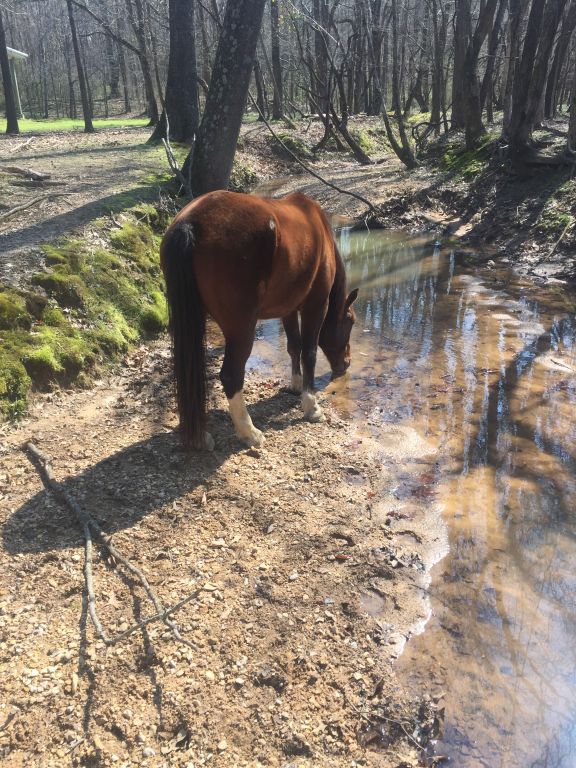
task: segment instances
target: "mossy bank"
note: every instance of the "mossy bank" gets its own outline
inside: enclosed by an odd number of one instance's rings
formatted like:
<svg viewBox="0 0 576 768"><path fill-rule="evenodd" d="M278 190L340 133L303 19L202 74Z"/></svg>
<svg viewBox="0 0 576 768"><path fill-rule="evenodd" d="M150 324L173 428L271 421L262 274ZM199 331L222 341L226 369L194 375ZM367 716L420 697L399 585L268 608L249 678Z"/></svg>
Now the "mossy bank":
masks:
<svg viewBox="0 0 576 768"><path fill-rule="evenodd" d="M167 215L152 205L139 205L124 213L117 222L108 219L95 222L91 237L82 240L70 239L44 247L45 268L34 275L28 291L0 286L0 419L17 419L25 413L31 391L71 385L88 386L95 372L105 365L119 359L137 340L158 335L167 326L167 313L158 253L161 236L168 223Z"/></svg>

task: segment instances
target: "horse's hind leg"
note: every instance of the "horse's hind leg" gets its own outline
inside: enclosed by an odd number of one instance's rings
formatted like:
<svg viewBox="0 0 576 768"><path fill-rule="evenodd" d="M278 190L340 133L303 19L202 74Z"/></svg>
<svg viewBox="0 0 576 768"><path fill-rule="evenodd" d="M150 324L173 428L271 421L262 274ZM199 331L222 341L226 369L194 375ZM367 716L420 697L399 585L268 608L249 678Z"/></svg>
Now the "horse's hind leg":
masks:
<svg viewBox="0 0 576 768"><path fill-rule="evenodd" d="M295 312L282 319L287 339L287 349L290 356L292 364L291 389L295 394L302 394L303 382L301 367L301 363L302 341L298 317L298 313Z"/></svg>
<svg viewBox="0 0 576 768"><path fill-rule="evenodd" d="M243 390L246 363L251 352L254 338L255 324L247 333L240 336L226 337L225 353L220 378L229 403L230 414L238 437L249 446L261 446L264 441L263 433L255 428L247 411L244 399Z"/></svg>

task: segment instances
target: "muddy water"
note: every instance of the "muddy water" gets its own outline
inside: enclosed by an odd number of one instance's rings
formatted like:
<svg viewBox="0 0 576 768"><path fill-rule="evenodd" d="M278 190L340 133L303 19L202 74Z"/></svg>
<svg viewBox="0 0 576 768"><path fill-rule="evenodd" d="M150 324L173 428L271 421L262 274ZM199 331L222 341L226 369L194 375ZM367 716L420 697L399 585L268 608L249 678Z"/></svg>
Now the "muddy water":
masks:
<svg viewBox="0 0 576 768"><path fill-rule="evenodd" d="M338 386L329 385L325 367L320 379L337 408L377 435L385 424L403 425L436 446L435 471L426 473L419 500L440 506L449 531L449 554L432 570L432 614L424 632L410 641L398 663L399 674L414 688L445 697L445 729L436 751L458 767L515 768L572 768L576 761L576 306L563 289L539 288L518 280L505 270L400 234L345 235L341 243L351 285L360 285L351 372ZM266 325L256 353L285 347L278 325ZM406 505L401 466L395 493L398 516Z"/></svg>

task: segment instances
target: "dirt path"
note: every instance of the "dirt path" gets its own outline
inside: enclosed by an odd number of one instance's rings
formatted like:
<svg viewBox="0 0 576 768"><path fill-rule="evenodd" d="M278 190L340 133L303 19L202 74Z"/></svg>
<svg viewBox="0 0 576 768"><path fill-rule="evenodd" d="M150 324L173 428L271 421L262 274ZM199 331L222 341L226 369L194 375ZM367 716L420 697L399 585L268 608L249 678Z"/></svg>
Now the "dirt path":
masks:
<svg viewBox="0 0 576 768"><path fill-rule="evenodd" d="M159 184L155 177L165 172L166 164L163 149L144 144L150 129L142 128L100 130L92 136L74 132L35 135L30 142L28 137L0 137L0 202L2 208L11 209L50 192L65 193L65 196L43 201L0 223L0 280L13 285L24 285L30 273L36 271L41 261L39 246L63 236L78 232L98 216L122 210L139 201L158 199ZM51 174L50 180L61 184L37 190L14 185L10 182L22 182L21 178L1 173L5 166L15 166Z"/></svg>
<svg viewBox="0 0 576 768"><path fill-rule="evenodd" d="M217 444L215 453L186 457L179 452L169 380L169 354L164 343L135 351L122 372L98 383L94 391L40 396L30 418L15 430L4 429L0 458L0 508L3 542L0 554L0 751L6 766L92 765L217 766L407 766L420 764L413 734L425 743L433 731L433 703L414 701L395 683L392 666L414 624L425 618L423 565L431 534L425 516L398 521L393 513L398 501L389 493L396 465L427 448L391 425L388 440L379 446L357 434L355 427L331 411L327 424L310 425L302 421L297 398L280 388L280 382L249 375L247 393L255 422L266 430L265 449L245 451L234 436L219 387L214 387L210 427ZM76 520L43 489L38 474L20 448L30 437L52 458L56 477L65 481L69 492L113 534L115 545L141 567L166 605L200 588L200 594L175 616L189 646L178 643L158 623L109 650L95 638L83 607L83 544ZM100 616L111 635L152 611L140 589L110 563L96 557L94 566Z"/></svg>

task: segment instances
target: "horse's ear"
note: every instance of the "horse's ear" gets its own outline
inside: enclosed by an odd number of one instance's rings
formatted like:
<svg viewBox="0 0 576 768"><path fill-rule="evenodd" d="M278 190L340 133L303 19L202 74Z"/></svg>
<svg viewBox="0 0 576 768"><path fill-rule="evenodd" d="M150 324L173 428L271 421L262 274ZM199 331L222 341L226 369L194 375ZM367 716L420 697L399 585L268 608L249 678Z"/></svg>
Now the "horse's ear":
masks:
<svg viewBox="0 0 576 768"><path fill-rule="evenodd" d="M345 311L355 302L358 296L358 288L356 288L352 291L351 291L346 300L344 310Z"/></svg>

